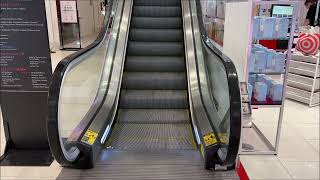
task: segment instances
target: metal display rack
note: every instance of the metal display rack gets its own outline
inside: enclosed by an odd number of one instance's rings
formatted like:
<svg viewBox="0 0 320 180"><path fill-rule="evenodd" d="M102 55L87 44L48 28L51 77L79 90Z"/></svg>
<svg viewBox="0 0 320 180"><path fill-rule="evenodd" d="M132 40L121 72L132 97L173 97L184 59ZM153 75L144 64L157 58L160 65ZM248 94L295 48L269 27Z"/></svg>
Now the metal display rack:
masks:
<svg viewBox="0 0 320 180"><path fill-rule="evenodd" d="M277 154L279 147L279 141L281 130L284 107L285 96L289 65L289 62L291 58L291 51L293 42L295 25L296 24L297 10L297 2L281 0L279 1L269 1L253 0L249 3L252 10L250 14L251 16L249 24L250 25L248 50L247 55L245 80L249 83L249 76L252 74L263 74L274 79L280 80L282 83L282 101L272 102L271 103L269 99L265 102L251 101L251 107L257 111L261 108L269 108L278 109L278 120L276 126L275 134L275 138L268 138L266 134L259 126L253 119L249 117L245 124L243 124L243 141L241 149L240 154ZM271 6L274 5L285 5L293 7L293 11L291 19L291 25L287 28L290 28L287 38L265 38L253 39L253 23L255 15L255 10L257 10L257 7L264 6ZM286 57L284 71L282 72L261 72L257 73L253 72L249 72L250 61L252 48L254 43L259 43L261 39L266 40L281 40L285 39L288 40L288 47L286 51ZM245 140L246 137L251 138L249 134L244 134L247 131L252 131L257 137L267 148L263 149L256 149L253 140ZM274 143L272 142L274 139Z"/></svg>
<svg viewBox="0 0 320 180"><path fill-rule="evenodd" d="M234 60L239 76L240 82L249 83L249 76L252 74L263 74L271 78L277 82L281 81L282 87L281 101L274 101L270 102L270 97L264 102L260 101L251 101L251 109L249 114L243 114L242 145L240 148L240 154L277 154L279 146L279 141L281 129L284 106L287 79L292 46L297 17L298 1L277 0L273 1L252 0L247 2L230 2L226 4L226 17L223 52ZM286 54L286 58L282 72L281 70L270 71L270 68L266 71L250 72L251 53L254 43L258 43L262 40L284 40L288 42L285 50L276 48L274 50L281 52ZM275 7L272 5L278 5L286 7L292 7L290 16L281 16L281 14L276 14L278 18L286 17L289 18L288 33L282 37L278 36L274 38L260 38L253 35L254 19L259 13L259 9L265 9ZM271 16L271 13L262 12L263 16ZM279 26L277 26L275 31L278 33Z"/></svg>

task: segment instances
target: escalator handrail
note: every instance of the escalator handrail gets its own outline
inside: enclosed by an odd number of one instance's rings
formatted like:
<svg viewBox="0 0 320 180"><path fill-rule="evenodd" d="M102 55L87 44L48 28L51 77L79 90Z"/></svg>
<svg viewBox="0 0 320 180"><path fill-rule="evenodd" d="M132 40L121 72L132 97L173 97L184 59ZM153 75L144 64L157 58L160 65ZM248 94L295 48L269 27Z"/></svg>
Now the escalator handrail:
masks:
<svg viewBox="0 0 320 180"><path fill-rule="evenodd" d="M59 62L54 71L51 82L48 95L48 110L47 127L47 131L49 142L50 148L56 160L62 165L66 165L70 163L64 155L61 144L60 140L58 120L58 111L60 95L60 90L65 76L68 71L71 68L72 64L77 63L78 58L83 55L87 53L97 47L104 39L108 29L108 27L112 21L111 16L113 5L113 0L108 0L107 7L105 10L106 13L103 22L102 27L96 39L91 44L84 48L66 57ZM84 131L87 129L77 129L80 131Z"/></svg>
<svg viewBox="0 0 320 180"><path fill-rule="evenodd" d="M241 130L241 99L239 86L239 82L237 72L234 64L231 59L226 56L216 47L210 41L204 26L203 20L202 9L200 0L196 0L197 15L201 37L204 43L211 52L217 55L224 66L226 71L226 73L228 80L229 91L230 103L230 126L229 145L227 155L223 165L233 165L237 156L240 142Z"/></svg>

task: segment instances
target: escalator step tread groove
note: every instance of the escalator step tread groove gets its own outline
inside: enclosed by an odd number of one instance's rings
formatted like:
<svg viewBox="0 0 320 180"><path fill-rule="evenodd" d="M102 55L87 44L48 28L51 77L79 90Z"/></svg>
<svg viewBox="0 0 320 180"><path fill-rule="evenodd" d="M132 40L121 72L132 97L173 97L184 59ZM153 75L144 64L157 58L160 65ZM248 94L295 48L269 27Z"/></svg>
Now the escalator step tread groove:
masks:
<svg viewBox="0 0 320 180"><path fill-rule="evenodd" d="M165 124L170 123L174 124L179 123L190 123L189 114L189 113L188 109L119 109L118 113L117 122L120 123L130 123L151 124Z"/></svg>
<svg viewBox="0 0 320 180"><path fill-rule="evenodd" d="M128 72L184 72L186 71L185 60L183 56L127 56L127 58L125 66L125 70Z"/></svg>
<svg viewBox="0 0 320 180"><path fill-rule="evenodd" d="M125 108L130 109L128 108L137 109L171 109L169 108L178 109L184 109L188 108L187 90L127 90L123 89L120 96L120 108Z"/></svg>
<svg viewBox="0 0 320 180"><path fill-rule="evenodd" d="M147 29L139 28L141 29L135 28L134 28L130 30L129 39L131 41L135 41L154 42L182 42L183 40L183 35L182 30L178 29Z"/></svg>
<svg viewBox="0 0 320 180"><path fill-rule="evenodd" d="M134 3L135 5L140 6L180 6L181 4L180 0L135 0Z"/></svg>
<svg viewBox="0 0 320 180"><path fill-rule="evenodd" d="M128 43L128 47L127 54L129 55L140 56L138 55L155 56L159 55L166 56L182 56L184 53L184 46L182 42L147 42L133 41L129 41Z"/></svg>
<svg viewBox="0 0 320 180"><path fill-rule="evenodd" d="M181 8L177 6L176 7L174 6L134 6L133 9L132 16L135 17L181 17Z"/></svg>
<svg viewBox="0 0 320 180"><path fill-rule="evenodd" d="M123 123L117 123L113 129L114 136L108 140L106 145L111 147L115 149L128 150L134 150L138 151L141 150L146 151L150 150L154 151L175 150L195 150L190 124L145 124Z"/></svg>
<svg viewBox="0 0 320 180"><path fill-rule="evenodd" d="M182 27L182 19L179 17L132 17L131 24L131 28L136 28L155 29L181 29Z"/></svg>
<svg viewBox="0 0 320 180"><path fill-rule="evenodd" d="M123 77L122 86L123 88L128 89L140 89L151 90L149 89L162 90L168 89L177 90L185 90L187 87L186 75L182 71L181 73L163 72L125 72Z"/></svg>

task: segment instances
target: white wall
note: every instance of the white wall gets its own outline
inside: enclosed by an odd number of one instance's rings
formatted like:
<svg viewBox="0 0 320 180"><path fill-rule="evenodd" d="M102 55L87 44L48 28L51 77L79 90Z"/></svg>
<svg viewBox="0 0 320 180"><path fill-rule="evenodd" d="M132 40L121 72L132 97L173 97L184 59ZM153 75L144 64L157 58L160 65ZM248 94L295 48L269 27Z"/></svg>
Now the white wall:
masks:
<svg viewBox="0 0 320 180"><path fill-rule="evenodd" d="M46 12L47 20L48 34L49 38L50 48L52 51L56 51L56 50L60 49L60 39L59 30L57 13L56 0L45 0Z"/></svg>
<svg viewBox="0 0 320 180"><path fill-rule="evenodd" d="M101 26L103 18L103 16L101 13L100 6L100 2L103 2L103 0L78 0L77 3L80 25L81 36L84 37L94 35L100 31Z"/></svg>
<svg viewBox="0 0 320 180"><path fill-rule="evenodd" d="M246 81L247 58L249 47L250 20L251 14L251 7L249 2L233 2L226 4L226 8L224 38L223 52L230 58L231 58L235 65L240 81Z"/></svg>

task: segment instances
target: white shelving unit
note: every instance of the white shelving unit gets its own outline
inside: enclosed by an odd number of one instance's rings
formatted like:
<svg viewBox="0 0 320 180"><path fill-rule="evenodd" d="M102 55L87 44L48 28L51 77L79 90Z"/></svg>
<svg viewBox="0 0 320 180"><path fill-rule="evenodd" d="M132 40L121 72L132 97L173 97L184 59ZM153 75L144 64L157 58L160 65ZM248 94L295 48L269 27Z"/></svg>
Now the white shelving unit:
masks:
<svg viewBox="0 0 320 180"><path fill-rule="evenodd" d="M305 56L298 52L294 52L292 56L289 67L289 71L287 85L286 97L309 105L311 107L316 106L320 104L320 76L319 67L320 61L319 56L319 52L317 56Z"/></svg>

